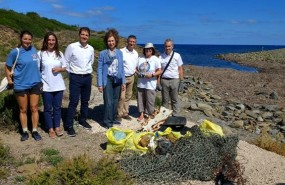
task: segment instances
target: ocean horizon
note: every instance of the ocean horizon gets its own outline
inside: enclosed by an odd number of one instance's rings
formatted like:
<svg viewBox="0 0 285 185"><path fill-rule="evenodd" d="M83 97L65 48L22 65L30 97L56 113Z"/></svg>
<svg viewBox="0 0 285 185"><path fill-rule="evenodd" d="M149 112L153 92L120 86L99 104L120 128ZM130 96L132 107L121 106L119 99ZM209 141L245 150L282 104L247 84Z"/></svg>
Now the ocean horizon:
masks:
<svg viewBox="0 0 285 185"><path fill-rule="evenodd" d="M255 52L271 50L285 48L285 45L222 45L214 44L216 45L206 44L174 44L174 51L180 53L185 66L186 65L190 65L206 67L227 68L233 69L246 72L257 72L256 68L245 66L240 65L234 62L231 62L215 58L215 56L219 54L236 53L240 53ZM164 44L154 44L155 49L159 51L160 53L164 52ZM145 44L137 44L143 47Z"/></svg>

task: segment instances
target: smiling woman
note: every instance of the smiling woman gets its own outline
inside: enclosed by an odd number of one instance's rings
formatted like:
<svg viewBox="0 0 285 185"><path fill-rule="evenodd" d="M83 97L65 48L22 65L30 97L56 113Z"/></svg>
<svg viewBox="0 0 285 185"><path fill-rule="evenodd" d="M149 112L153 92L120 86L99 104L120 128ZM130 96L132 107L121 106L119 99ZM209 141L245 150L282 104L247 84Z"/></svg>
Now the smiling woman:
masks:
<svg viewBox="0 0 285 185"><path fill-rule="evenodd" d="M50 138L55 138L55 136L62 136L63 134L60 129L61 113L61 108L63 96L63 91L66 89L61 72L64 72L66 68L66 61L63 53L59 50L59 46L57 37L53 32L48 32L45 36L42 45L41 51L37 52L40 58L40 68L42 76L43 88L43 93L44 113L45 127L48 129Z"/></svg>
<svg viewBox="0 0 285 185"><path fill-rule="evenodd" d="M14 92L19 105L20 113L20 120L22 128L22 132L21 141L28 140L29 136L28 131L28 123L27 114L28 108L29 106L31 111L32 129L32 137L37 141L41 140L41 137L37 131L39 119L38 106L39 100L39 96L42 91L42 86L39 68L38 67L39 60L37 55L37 51L32 45L32 41L33 35L28 31L22 31L20 35L20 41L19 48L11 50L7 58L6 63L6 74L8 81L9 85L14 87ZM12 77L12 67L17 57L19 51L19 54L15 69Z"/></svg>

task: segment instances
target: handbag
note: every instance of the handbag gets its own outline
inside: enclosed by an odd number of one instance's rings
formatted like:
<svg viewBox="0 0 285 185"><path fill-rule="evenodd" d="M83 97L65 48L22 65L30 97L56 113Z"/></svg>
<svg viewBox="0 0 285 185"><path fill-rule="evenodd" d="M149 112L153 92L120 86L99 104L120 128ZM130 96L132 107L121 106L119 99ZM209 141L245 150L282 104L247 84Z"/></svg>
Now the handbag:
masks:
<svg viewBox="0 0 285 185"><path fill-rule="evenodd" d="M166 66L163 71L159 77L159 79L160 79L168 67L174 55L174 51L173 51L171 56ZM156 90L159 91L163 90L162 89L161 85L159 84L157 84Z"/></svg>
<svg viewBox="0 0 285 185"><path fill-rule="evenodd" d="M0 87L0 92L1 92L9 88L8 80L7 77L4 77L1 82ZM19 56L19 48L15 48L17 49L17 55L14 63L11 70L11 74L13 75L16 64Z"/></svg>

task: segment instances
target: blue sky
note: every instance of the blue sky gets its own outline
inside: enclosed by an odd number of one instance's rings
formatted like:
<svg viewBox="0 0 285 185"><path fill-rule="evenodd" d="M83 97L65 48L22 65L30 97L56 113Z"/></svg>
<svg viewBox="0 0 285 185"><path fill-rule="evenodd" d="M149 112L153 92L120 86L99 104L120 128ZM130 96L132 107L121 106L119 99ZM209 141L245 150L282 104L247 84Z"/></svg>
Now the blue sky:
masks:
<svg viewBox="0 0 285 185"><path fill-rule="evenodd" d="M44 17L57 20L64 23L72 25L87 26L96 31L106 30L108 28L116 28L121 36L127 37L130 33L136 35L138 39L138 43L152 42L156 44L161 44L167 38L172 38L176 44L238 44L271 45L285 45L285 0L152 0L154 1L146 0L137 1L125 0L22 0L0 0L0 8L9 9L22 13L35 12Z"/></svg>

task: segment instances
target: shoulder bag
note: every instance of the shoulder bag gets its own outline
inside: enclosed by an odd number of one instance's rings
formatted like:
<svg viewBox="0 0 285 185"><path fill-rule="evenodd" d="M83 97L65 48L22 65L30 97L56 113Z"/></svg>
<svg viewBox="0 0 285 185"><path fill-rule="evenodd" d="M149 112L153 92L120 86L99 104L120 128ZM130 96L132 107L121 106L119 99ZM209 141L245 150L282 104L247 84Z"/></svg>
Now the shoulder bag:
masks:
<svg viewBox="0 0 285 185"><path fill-rule="evenodd" d="M1 92L9 88L8 80L7 77L4 77L1 82L0 88L0 92ZM19 56L19 48L15 48L17 49L17 55L14 63L11 70L11 74L13 75L16 64Z"/></svg>
<svg viewBox="0 0 285 185"><path fill-rule="evenodd" d="M159 77L160 80L162 77L162 76L168 67L174 55L174 51L172 51L172 54L166 66L163 71ZM161 91L162 89L161 85L159 83L156 88L157 91Z"/></svg>

